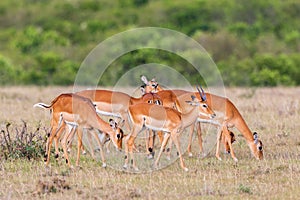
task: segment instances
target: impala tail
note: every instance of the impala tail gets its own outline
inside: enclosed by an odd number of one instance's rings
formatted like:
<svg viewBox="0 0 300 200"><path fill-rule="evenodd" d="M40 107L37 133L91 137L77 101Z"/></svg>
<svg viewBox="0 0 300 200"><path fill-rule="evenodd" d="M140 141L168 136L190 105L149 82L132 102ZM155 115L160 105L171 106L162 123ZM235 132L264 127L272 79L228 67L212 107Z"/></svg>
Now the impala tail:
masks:
<svg viewBox="0 0 300 200"><path fill-rule="evenodd" d="M33 107L39 107L44 109L48 109L52 106L50 105L48 105L43 103L36 103L38 104L34 104Z"/></svg>

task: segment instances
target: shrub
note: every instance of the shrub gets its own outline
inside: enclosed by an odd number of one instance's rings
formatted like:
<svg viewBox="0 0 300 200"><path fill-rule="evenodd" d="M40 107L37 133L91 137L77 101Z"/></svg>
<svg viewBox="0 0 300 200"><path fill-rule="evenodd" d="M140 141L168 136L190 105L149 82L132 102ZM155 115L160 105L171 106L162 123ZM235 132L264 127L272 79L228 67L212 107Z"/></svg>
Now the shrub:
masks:
<svg viewBox="0 0 300 200"><path fill-rule="evenodd" d="M4 157L5 160L12 159L26 158L29 160L35 159L40 159L41 156L44 155L44 148L46 137L43 137L40 125L39 125L34 132L29 132L27 128L27 123L23 121L21 128L15 127L15 134L11 134L11 123L8 122L6 125L6 128L1 130L0 141L0 158ZM44 132L47 132L45 128L44 127Z"/></svg>

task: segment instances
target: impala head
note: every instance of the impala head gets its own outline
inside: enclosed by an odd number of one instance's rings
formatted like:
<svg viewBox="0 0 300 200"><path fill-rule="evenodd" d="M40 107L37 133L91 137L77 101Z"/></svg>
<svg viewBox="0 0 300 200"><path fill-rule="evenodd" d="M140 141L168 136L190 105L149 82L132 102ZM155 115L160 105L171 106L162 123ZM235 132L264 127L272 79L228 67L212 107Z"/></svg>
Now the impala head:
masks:
<svg viewBox="0 0 300 200"><path fill-rule="evenodd" d="M143 102L151 104L162 105L163 105L162 100L159 96L160 95L158 95L154 93L146 93L142 96Z"/></svg>
<svg viewBox="0 0 300 200"><path fill-rule="evenodd" d="M258 139L258 135L255 131L253 134L253 140L254 138L253 142L250 143L250 146L254 156L255 156L256 159L261 160L263 159L263 145L262 141Z"/></svg>
<svg viewBox="0 0 300 200"><path fill-rule="evenodd" d="M200 94L200 99L198 99L194 96L192 94L192 101L197 104L198 107L199 105L199 117L201 118L206 117L211 119L215 117L216 115L213 110L209 107L206 101L206 95L202 87L200 86L196 86L198 91L199 96Z"/></svg>
<svg viewBox="0 0 300 200"><path fill-rule="evenodd" d="M192 101L187 101L185 102L192 106L197 106L199 109L199 116L203 116L207 117L211 119L215 117L216 115L212 109L207 105L205 101L201 101L198 99L193 95L191 95L191 97Z"/></svg>
<svg viewBox="0 0 300 200"><path fill-rule="evenodd" d="M141 80L143 81L144 85L141 86L141 88L142 94L149 93L155 93L162 90L163 89L159 86L158 82L156 82L155 78L152 78L152 80L148 81L146 77L147 76L141 76Z"/></svg>
<svg viewBox="0 0 300 200"><path fill-rule="evenodd" d="M113 133L111 137L111 139L113 142L113 143L118 150L121 150L122 148L122 140L124 136L123 130L120 128L119 127L117 122L112 119L109 119L109 123L114 132Z"/></svg>

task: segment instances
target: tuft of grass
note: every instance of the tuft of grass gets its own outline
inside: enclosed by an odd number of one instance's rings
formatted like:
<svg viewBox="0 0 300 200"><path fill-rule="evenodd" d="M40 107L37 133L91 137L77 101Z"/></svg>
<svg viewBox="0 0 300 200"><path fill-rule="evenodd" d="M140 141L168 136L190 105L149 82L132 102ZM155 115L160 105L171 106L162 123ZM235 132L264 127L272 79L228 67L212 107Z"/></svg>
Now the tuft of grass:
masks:
<svg viewBox="0 0 300 200"><path fill-rule="evenodd" d="M13 134L12 132L11 123L7 122L5 128L1 130L0 141L0 158L4 158L5 160L12 159L26 158L26 159L30 160L34 159L35 160L39 159L44 153L44 149L46 138L41 135L47 135L42 133L40 125L36 128L34 132L28 130L27 123L23 120L21 127L15 127ZM45 133L46 131L45 127L44 129Z"/></svg>
<svg viewBox="0 0 300 200"><path fill-rule="evenodd" d="M253 194L252 193L250 187L246 186L242 184L240 184L238 188L238 192L241 193Z"/></svg>

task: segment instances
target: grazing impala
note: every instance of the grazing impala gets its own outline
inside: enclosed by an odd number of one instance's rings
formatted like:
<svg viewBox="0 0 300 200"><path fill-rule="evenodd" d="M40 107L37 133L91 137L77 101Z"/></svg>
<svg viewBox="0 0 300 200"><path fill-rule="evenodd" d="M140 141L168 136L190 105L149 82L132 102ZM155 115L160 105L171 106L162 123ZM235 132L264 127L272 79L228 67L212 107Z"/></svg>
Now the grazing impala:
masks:
<svg viewBox="0 0 300 200"><path fill-rule="evenodd" d="M117 148L121 148L117 146L118 140L122 140L121 136L122 130L114 126L114 123L109 124L101 119L97 114L95 108L93 104L89 99L79 96L75 94L61 94L52 101L50 106L42 103L38 103L33 106L36 107L40 107L46 109L50 109L52 115L51 122L51 131L48 137L46 148L45 161L46 165L48 165L50 157L50 151L52 142L54 138L57 138L57 133L61 127L60 128L62 119L66 123L70 122L78 124L78 144L77 159L76 163L78 166L80 152L80 148L82 145L82 129L96 129L103 133L108 134L116 147ZM106 166L104 157L102 149L102 145L98 137L96 132L93 132L96 140L99 146L103 164L103 166ZM70 166L65 146L63 147L66 160L67 164Z"/></svg>
<svg viewBox="0 0 300 200"><path fill-rule="evenodd" d="M125 142L125 163L123 167L126 169L128 166L129 154L130 156L131 162L134 169L138 170L134 160L133 151L133 147L134 141L139 132L145 127L155 130L162 131L166 132L164 139L162 143L160 151L157 158L155 162L155 166L157 166L163 150L165 147L170 136L172 140L175 144L177 149L180 160L180 164L182 168L186 171L188 170L185 165L182 156L180 148L180 143L178 137L185 127L187 127L194 123L199 115L199 112L211 118L215 117L214 113L207 105L204 98L200 101L195 98L196 97L187 93L185 99L191 98L193 99L185 102L190 105L191 109L188 113L182 114L174 109L161 106L153 104L137 104L129 107L129 117L132 122L133 126L130 134L126 137Z"/></svg>
<svg viewBox="0 0 300 200"><path fill-rule="evenodd" d="M211 120L207 120L200 117L198 118L198 122L207 122L212 123L221 127L218 133L217 142L216 157L221 161L220 153L219 155L220 143L222 137L226 137L226 141L231 141L231 137L228 128L236 127L243 135L247 142L250 149L252 153L256 159L263 159L263 146L262 142L258 138L258 134L255 132L252 134L250 130L245 121L238 110L231 101L227 98L207 93L206 92L207 101L207 105L215 111L222 112L225 116L219 121ZM202 141L202 137L200 123L196 123L197 128L198 140L200 152L203 152ZM157 91L152 85L159 85L152 80L151 84L145 84L145 91ZM171 90L175 95L179 97L184 94L188 93L188 91L182 90ZM190 133L188 151L191 156L191 148L193 129L191 129ZM230 142L227 143L229 146L231 155L234 160L237 161L232 146ZM201 99L201 97L197 91L195 94L198 99ZM161 97L161 98L164 103L164 97ZM160 93L159 91L157 93L160 97ZM220 133L223 132L223 134Z"/></svg>

